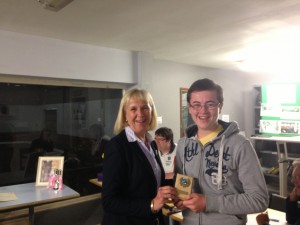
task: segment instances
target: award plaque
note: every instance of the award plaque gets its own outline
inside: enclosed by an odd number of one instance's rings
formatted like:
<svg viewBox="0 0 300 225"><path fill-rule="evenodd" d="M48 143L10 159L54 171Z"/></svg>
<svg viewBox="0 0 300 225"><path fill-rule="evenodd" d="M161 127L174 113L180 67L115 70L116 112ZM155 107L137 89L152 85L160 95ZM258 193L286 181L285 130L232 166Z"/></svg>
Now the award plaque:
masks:
<svg viewBox="0 0 300 225"><path fill-rule="evenodd" d="M193 179L193 177L188 176L181 174L177 174L176 176L175 187L177 191L178 197L181 199L183 199L188 195L192 193Z"/></svg>

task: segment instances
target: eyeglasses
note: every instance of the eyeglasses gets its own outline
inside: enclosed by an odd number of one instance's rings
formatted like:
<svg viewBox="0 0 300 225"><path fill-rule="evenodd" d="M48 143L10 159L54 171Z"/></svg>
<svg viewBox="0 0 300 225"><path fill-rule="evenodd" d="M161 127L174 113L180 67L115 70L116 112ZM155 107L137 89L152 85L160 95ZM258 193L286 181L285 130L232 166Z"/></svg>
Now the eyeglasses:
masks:
<svg viewBox="0 0 300 225"><path fill-rule="evenodd" d="M203 108L207 110L215 110L220 104L221 103L212 102L208 102L203 105L197 103L192 105L193 104L188 105L192 108L197 111L201 110Z"/></svg>
<svg viewBox="0 0 300 225"><path fill-rule="evenodd" d="M165 141L167 139L163 138L155 137L155 140L158 141Z"/></svg>
<svg viewBox="0 0 300 225"><path fill-rule="evenodd" d="M300 175L292 175L291 178L291 180L295 180L299 181L300 179Z"/></svg>

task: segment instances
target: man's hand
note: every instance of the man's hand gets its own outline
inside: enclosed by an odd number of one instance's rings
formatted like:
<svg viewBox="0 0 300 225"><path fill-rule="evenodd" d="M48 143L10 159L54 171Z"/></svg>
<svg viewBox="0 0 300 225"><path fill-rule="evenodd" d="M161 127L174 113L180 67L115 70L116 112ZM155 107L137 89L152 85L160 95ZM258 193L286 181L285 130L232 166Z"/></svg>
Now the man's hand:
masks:
<svg viewBox="0 0 300 225"><path fill-rule="evenodd" d="M188 196L188 197L184 199L182 203L184 207L188 208L194 212L197 213L205 211L206 205L206 199L205 195L201 194L193 193Z"/></svg>

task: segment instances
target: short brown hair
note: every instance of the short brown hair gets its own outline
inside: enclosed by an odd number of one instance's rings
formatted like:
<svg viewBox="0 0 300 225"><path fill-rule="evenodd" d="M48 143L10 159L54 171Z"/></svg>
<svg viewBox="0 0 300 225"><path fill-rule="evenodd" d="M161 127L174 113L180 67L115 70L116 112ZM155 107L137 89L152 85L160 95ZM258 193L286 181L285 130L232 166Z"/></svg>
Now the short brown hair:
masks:
<svg viewBox="0 0 300 225"><path fill-rule="evenodd" d="M160 136L164 138L168 141L171 140L169 141L173 142L173 132L170 128L164 127L162 127L160 128L155 131L155 135L156 135Z"/></svg>
<svg viewBox="0 0 300 225"><path fill-rule="evenodd" d="M217 84L213 81L207 78L203 78L205 79L200 79L196 81L192 84L188 90L187 97L187 102L190 103L191 93L199 91L211 90L216 91L217 95L217 100L218 98L219 103L223 104L224 99L223 94L223 90L221 86Z"/></svg>

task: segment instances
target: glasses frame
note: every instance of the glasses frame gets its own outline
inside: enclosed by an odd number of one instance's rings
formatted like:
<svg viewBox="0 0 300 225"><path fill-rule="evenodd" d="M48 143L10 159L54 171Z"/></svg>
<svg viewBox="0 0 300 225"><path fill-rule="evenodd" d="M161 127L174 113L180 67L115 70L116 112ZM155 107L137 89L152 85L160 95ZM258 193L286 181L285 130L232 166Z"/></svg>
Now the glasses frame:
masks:
<svg viewBox="0 0 300 225"><path fill-rule="evenodd" d="M194 104L189 104L189 108L190 106L193 110L198 111L203 109L204 108L206 110L214 110L220 106L220 103L218 102L206 102L204 105L196 103Z"/></svg>
<svg viewBox="0 0 300 225"><path fill-rule="evenodd" d="M155 137L154 140L157 141L166 141L166 138Z"/></svg>

